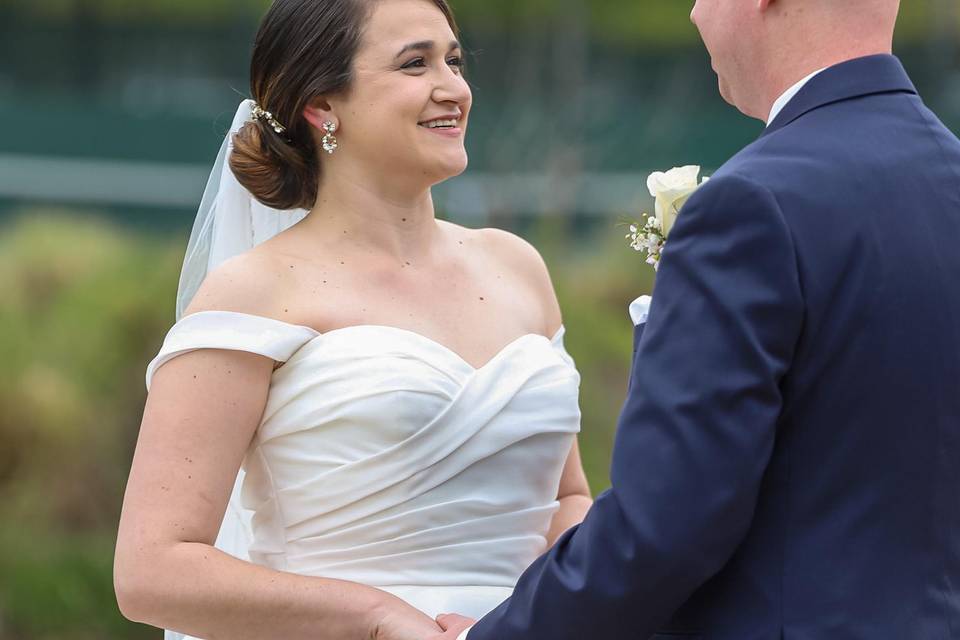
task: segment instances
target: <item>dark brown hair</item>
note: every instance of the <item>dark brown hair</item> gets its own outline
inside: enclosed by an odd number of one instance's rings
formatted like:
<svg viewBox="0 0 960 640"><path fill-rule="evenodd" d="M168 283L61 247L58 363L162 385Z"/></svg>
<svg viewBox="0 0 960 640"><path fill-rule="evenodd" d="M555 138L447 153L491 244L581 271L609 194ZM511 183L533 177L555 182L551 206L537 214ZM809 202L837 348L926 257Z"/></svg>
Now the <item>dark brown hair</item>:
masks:
<svg viewBox="0 0 960 640"><path fill-rule="evenodd" d="M267 121L259 119L247 123L234 137L234 148L229 160L230 167L240 183L260 202L275 209L312 208L316 199L321 168L311 126L303 116L304 109L318 97L348 90L352 79L353 61L359 47L365 24L376 0L274 0L262 22L255 40L251 64L251 92L253 99L287 129L283 134L276 133ZM446 0L430 0L442 11L455 34L459 33L453 14Z"/></svg>

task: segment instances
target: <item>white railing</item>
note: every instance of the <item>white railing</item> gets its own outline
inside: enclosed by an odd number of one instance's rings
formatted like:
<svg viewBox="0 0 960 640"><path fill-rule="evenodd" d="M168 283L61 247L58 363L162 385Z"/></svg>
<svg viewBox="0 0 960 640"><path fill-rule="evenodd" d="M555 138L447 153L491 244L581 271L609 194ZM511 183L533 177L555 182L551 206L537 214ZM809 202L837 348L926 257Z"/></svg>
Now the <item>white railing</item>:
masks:
<svg viewBox="0 0 960 640"><path fill-rule="evenodd" d="M34 202L55 202L87 205L138 206L165 208L191 208L197 206L211 167L198 165L0 154L0 199ZM565 215L573 212L606 217L630 213L650 204L645 184L647 172L627 173L587 173L572 175L482 173L469 171L463 175L437 186L434 191L438 209L457 219L483 220L495 215Z"/></svg>

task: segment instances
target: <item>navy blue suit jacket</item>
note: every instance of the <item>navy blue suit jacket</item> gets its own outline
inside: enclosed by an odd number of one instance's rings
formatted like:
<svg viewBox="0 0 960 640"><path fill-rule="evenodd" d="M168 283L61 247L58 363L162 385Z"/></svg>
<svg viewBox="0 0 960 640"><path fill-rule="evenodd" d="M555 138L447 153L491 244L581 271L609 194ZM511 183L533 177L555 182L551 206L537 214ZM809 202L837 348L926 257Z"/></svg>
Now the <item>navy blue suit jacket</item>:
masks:
<svg viewBox="0 0 960 640"><path fill-rule="evenodd" d="M960 640L960 143L922 103L897 58L883 55L861 58L832 67L810 80L758 140L726 164L686 203L667 244L646 329L640 332L628 395L619 423L611 470L612 489L600 495L582 525L569 531L521 577L514 596L474 626L468 640L594 640L699 638L703 640Z"/></svg>

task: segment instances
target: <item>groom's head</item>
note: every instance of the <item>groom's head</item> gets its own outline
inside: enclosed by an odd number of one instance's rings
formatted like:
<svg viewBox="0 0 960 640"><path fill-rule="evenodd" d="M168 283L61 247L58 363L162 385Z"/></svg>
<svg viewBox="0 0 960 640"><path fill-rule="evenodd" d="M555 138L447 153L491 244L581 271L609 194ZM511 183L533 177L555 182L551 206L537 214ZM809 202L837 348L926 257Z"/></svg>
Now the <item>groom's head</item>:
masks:
<svg viewBox="0 0 960 640"><path fill-rule="evenodd" d="M892 47L893 30L900 4L899 0L697 0L690 17L699 30L712 59L712 66L718 75L721 93L726 100L748 115L765 120L776 97L812 71L854 58L877 53L889 53Z"/></svg>

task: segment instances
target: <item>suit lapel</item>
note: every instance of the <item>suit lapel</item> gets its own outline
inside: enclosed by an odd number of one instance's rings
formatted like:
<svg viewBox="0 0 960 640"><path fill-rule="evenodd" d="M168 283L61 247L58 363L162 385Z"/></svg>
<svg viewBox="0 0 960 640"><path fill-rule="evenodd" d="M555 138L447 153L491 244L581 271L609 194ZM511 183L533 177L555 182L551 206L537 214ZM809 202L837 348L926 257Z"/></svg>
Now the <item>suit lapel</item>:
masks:
<svg viewBox="0 0 960 640"><path fill-rule="evenodd" d="M810 80L784 108L760 136L765 136L786 126L803 115L822 106L863 96L881 93L898 92L916 93L916 89L907 74L900 61L895 56L882 54L854 59L828 68Z"/></svg>

